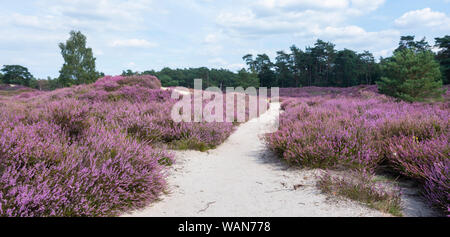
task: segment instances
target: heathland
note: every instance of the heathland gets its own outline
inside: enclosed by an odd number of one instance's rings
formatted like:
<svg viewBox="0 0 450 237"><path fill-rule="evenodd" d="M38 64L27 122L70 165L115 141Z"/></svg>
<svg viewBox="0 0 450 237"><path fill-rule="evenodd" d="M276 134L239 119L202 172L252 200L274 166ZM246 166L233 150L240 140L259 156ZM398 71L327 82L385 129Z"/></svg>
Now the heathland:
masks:
<svg viewBox="0 0 450 237"><path fill-rule="evenodd" d="M113 216L144 207L158 199L167 188L167 170L175 162L173 150L191 150L208 151L223 143L234 131L239 123L173 122L170 117L170 109L177 100L171 98L172 89L162 89L158 78L150 76L108 77L100 78L95 84L75 86L48 92L20 88L3 90L0 101L0 216ZM397 189L376 184L374 176L379 172L390 172L397 177L409 178L421 186L423 195L430 205L448 212L449 174L449 94L440 102L420 103L398 102L393 98L378 94L375 86L361 86L349 88L319 88L313 87L280 89L283 111L280 118L280 128L277 132L266 134L263 139L269 148L290 165L306 168L320 168L329 171L322 175L317 185L323 192L355 199L383 211L396 215L402 215ZM344 171L348 174L344 178L333 174Z"/></svg>

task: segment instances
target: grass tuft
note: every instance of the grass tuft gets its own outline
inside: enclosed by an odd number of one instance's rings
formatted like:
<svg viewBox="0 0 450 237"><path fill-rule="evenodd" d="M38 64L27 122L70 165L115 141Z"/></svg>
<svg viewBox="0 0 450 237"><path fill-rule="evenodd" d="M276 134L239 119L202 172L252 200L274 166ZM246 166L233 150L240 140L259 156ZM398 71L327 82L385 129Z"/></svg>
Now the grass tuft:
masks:
<svg viewBox="0 0 450 237"><path fill-rule="evenodd" d="M352 175L341 177L333 176L328 172L322 175L321 175L317 185L319 189L328 194L345 197L357 201L361 202L372 208L379 210L386 213L389 213L395 216L403 216L402 211L400 194L396 188L388 187L374 180L373 175L353 172Z"/></svg>

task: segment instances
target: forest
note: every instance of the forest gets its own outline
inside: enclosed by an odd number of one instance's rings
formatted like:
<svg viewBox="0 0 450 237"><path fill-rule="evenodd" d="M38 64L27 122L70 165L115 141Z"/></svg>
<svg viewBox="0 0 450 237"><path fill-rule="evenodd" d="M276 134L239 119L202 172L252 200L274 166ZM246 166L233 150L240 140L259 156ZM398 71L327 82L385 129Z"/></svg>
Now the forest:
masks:
<svg viewBox="0 0 450 237"><path fill-rule="evenodd" d="M259 54L255 56L250 54L244 56L243 59L248 66L248 69L242 69L237 73L224 69L193 68L185 69L175 69L165 68L160 71L145 71L140 73L129 70L124 71L122 75L146 74L158 76L164 86L176 86L193 87L192 78L200 78L204 80L204 86L230 87L240 86L245 87L251 86L258 87L278 87L282 88L291 87L317 86L322 87L349 87L363 84L370 85L380 80L383 75L383 67L391 58L381 58L377 61L371 52L367 51L359 53L351 49L336 50L335 44L318 39L314 46L308 46L303 50L294 45L290 47L290 52L278 51L274 62L267 54ZM444 84L448 84L450 80L450 36L435 39L436 43L435 48L440 49L437 54L432 52L432 46L428 44L425 38L417 42L414 36L402 36L398 47L395 51L400 51L404 49L411 49L417 51L426 51L434 54L436 59L441 65L441 70Z"/></svg>

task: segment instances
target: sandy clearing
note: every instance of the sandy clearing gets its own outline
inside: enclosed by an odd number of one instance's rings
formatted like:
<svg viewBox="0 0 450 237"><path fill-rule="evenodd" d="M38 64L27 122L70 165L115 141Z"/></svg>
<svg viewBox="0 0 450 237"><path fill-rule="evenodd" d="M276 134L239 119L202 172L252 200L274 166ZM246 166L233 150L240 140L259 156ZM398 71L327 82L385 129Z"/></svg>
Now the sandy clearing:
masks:
<svg viewBox="0 0 450 237"><path fill-rule="evenodd" d="M357 216L369 217L374 216L389 216L389 215L369 208L359 203L353 201L335 198L330 198L320 192L315 186L317 170L301 170L289 167L267 149L260 138L274 123L280 108L280 103L272 103L270 110L258 118L239 126L236 132L231 135L227 141L214 150L205 153L194 151L176 152L176 164L170 169L168 194L162 196L160 201L154 203L144 209L124 215L129 217L160 216L204 216L213 217L230 216L234 217L251 216L263 217L270 216L330 216L334 217ZM422 215L421 212L413 211L413 215Z"/></svg>

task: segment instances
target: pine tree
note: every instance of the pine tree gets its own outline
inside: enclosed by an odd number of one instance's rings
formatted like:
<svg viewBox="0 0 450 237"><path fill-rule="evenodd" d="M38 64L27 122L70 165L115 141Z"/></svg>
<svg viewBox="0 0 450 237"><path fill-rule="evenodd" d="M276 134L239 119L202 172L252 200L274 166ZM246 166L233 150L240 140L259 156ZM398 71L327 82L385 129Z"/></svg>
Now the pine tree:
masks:
<svg viewBox="0 0 450 237"><path fill-rule="evenodd" d="M393 58L383 60L382 65L384 75L378 83L380 92L407 101L424 101L428 99L437 98L441 97L443 93L441 76L439 64L434 60L434 54L430 51L417 51L410 49L405 49L394 52Z"/></svg>
<svg viewBox="0 0 450 237"><path fill-rule="evenodd" d="M436 48L437 46L440 50L437 55L437 58L441 65L441 71L443 75L444 79L444 84L450 84L450 35L446 35L445 37L439 38L435 38L436 42Z"/></svg>

